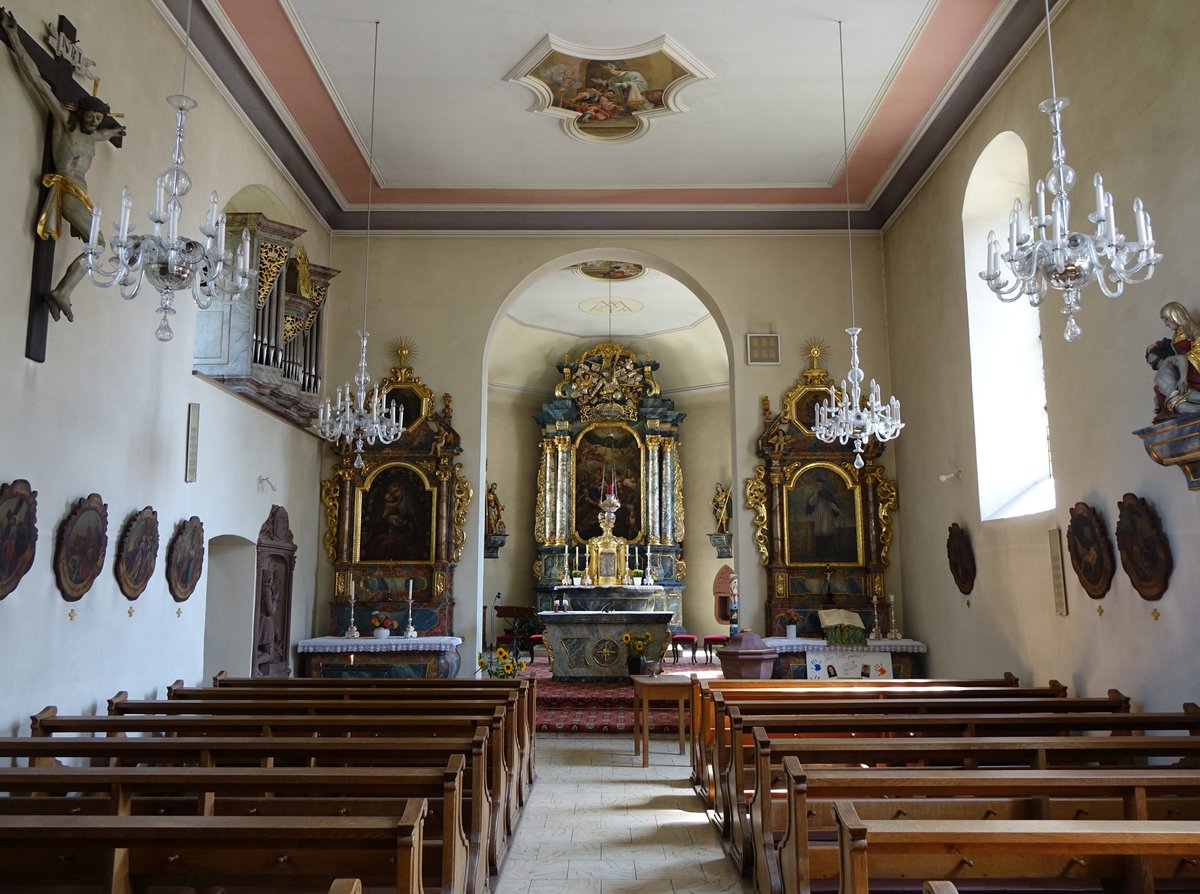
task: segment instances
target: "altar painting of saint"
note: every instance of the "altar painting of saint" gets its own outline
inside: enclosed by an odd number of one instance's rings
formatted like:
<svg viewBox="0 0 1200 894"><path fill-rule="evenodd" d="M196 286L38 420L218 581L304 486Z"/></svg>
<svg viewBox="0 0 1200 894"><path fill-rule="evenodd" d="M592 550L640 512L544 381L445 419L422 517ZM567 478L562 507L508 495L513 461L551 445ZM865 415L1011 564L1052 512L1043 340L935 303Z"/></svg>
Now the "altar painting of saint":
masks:
<svg viewBox="0 0 1200 894"><path fill-rule="evenodd" d="M433 560L434 494L418 471L404 465L392 465L381 470L358 495L359 511L356 562L427 562Z"/></svg>
<svg viewBox="0 0 1200 894"><path fill-rule="evenodd" d="M816 464L800 469L787 488L786 551L788 565L862 564L861 523L856 492L836 468L825 464Z"/></svg>
<svg viewBox="0 0 1200 894"><path fill-rule="evenodd" d="M636 434L625 426L595 426L582 433L576 444L574 508L575 530L577 537L585 541L602 533L598 519L604 484L615 483L620 506L617 510L613 534L628 541L636 541L641 533L642 501L641 486L642 448Z"/></svg>

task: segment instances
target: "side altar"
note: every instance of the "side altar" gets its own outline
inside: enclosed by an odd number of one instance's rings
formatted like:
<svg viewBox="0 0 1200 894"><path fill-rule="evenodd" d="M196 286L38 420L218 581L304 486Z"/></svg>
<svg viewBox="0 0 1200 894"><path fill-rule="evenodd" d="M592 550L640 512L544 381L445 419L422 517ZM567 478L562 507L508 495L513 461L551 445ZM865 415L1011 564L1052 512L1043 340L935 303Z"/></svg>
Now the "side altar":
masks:
<svg viewBox="0 0 1200 894"><path fill-rule="evenodd" d="M628 659L637 655L652 660L660 659L665 646L669 641L668 625L674 614L670 611L615 611L541 611L538 616L545 625L543 641L549 656L554 680L568 681L619 680L629 676ZM636 640L647 644L643 652L635 651L633 644Z"/></svg>

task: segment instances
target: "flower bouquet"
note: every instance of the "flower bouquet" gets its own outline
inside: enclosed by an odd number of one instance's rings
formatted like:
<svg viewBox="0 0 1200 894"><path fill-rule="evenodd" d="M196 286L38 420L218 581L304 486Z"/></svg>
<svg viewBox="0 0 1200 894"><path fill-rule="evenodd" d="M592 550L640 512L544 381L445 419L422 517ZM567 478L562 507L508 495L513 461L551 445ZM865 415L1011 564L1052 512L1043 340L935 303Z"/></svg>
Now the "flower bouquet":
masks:
<svg viewBox="0 0 1200 894"><path fill-rule="evenodd" d="M788 627L792 628L792 635L801 620L801 613L793 609L787 609L778 616L778 621L781 627L787 633Z"/></svg>
<svg viewBox="0 0 1200 894"><path fill-rule="evenodd" d="M477 659L478 669L489 677L506 679L515 677L518 672L525 670L528 666L528 662L524 659L518 660L503 647L498 646L494 652L480 652Z"/></svg>
<svg viewBox="0 0 1200 894"><path fill-rule="evenodd" d="M392 630L399 629L399 622L393 618L386 612L378 610L372 612L370 619L370 624L373 629L373 634L377 637L384 637L389 636Z"/></svg>

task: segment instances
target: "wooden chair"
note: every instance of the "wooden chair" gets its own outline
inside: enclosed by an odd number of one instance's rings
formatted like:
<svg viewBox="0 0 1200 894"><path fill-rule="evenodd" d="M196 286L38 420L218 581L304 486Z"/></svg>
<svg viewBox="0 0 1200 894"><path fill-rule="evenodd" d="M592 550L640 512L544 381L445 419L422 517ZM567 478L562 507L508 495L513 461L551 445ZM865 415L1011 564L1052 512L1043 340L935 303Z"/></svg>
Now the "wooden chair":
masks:
<svg viewBox="0 0 1200 894"><path fill-rule="evenodd" d="M495 607L494 611L496 619L505 619L509 624L508 629L502 633L498 633L495 638L497 645L510 646L514 652L519 656L521 652L520 643L523 638L514 629L513 622L518 619L537 620L537 611L533 606L512 605L508 606L500 605ZM529 650L531 658L533 648L542 643L543 637L539 632L528 636Z"/></svg>

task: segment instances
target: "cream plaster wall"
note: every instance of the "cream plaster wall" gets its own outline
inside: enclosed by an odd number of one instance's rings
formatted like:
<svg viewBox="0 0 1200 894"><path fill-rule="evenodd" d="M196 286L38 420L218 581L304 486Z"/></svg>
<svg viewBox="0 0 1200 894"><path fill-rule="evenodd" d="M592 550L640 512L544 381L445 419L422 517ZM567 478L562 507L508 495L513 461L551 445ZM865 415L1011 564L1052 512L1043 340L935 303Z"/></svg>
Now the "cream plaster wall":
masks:
<svg viewBox="0 0 1200 894"><path fill-rule="evenodd" d="M1200 570L1194 546L1200 525L1200 496L1187 491L1181 473L1152 463L1131 431L1151 423L1151 375L1142 358L1145 345L1165 335L1157 313L1165 301L1181 300L1196 313L1191 238L1200 182L1200 57L1195 51L1200 5L1187 0L1130 3L1123 0L1074 0L1054 23L1058 87L1073 102L1063 115L1067 157L1079 176L1072 224L1087 230L1092 174L1099 169L1116 201L1118 223L1131 233L1134 190L1146 201L1165 260L1153 280L1110 302L1093 286L1084 296L1083 339L1072 346L1062 341L1056 294L1041 308L1051 442L1058 509L1027 519L980 523L975 469L964 279L977 273L963 268L960 216L965 187L976 159L996 133L1013 129L1029 147L1031 183L1049 167L1049 128L1036 104L1050 92L1044 39L1018 66L884 236L894 381L908 424L897 449L905 524L902 544L909 633L929 643L931 672L938 675L989 673L1008 668L1030 682L1056 677L1083 694L1100 694L1114 685L1148 709L1171 709L1195 698L1197 681L1194 636L1200 617L1194 583ZM1088 599L1067 564L1069 616L1055 616L1044 532L1056 526L1065 532L1070 505L1082 500L1100 509L1112 533L1123 493L1134 492L1156 505L1175 554L1175 570L1165 597L1154 605L1139 598L1118 565L1111 592L1101 602ZM969 608L947 572L945 543L951 521L968 528L980 569ZM936 474L959 467L964 480L939 485ZM1020 303L1010 313L1035 313Z"/></svg>
<svg viewBox="0 0 1200 894"><path fill-rule="evenodd" d="M24 358L26 309L33 244L32 232L44 118L6 49L0 52L0 158L5 159L0 194L0 264L7 286L0 295L0 419L0 482L25 477L39 493L38 544L33 567L16 591L0 602L0 654L4 655L0 708L0 733L26 731L30 714L51 703L68 712L97 710L119 688L140 696L158 692L178 676L195 683L202 676L207 580L202 578L192 598L178 607L168 593L164 575L166 546L177 522L195 514L204 521L206 538L229 534L254 542L273 502L288 508L298 548L292 641L311 635L318 545L320 450L316 439L190 375L195 311L189 298L180 297L173 342L163 345L154 340L156 296L147 288L130 303L85 282L75 291L75 323L50 323L47 361L40 365ZM39 36L49 15L61 12L73 21L103 80L101 95L125 116L129 134L122 149L99 145L88 188L111 222L123 184L132 187L137 227L152 198L153 178L170 160L175 120L163 97L178 88L181 44L149 0L61 0L50 11L41 0L6 2L24 28ZM213 188L226 200L249 183L263 184L282 200L300 226L310 229L306 244L314 261L327 262L328 235L198 65L189 68L188 91L201 103L188 119L187 166L195 187L185 202L182 229L195 232ZM109 506L109 555L91 591L72 608L57 592L52 567L57 527L76 500L92 492L100 493ZM130 604L120 593L111 569L120 530L129 513L147 505L158 510L161 540L156 574L140 599ZM198 482L183 483L187 403L201 404ZM80 244L65 238L56 255L56 278ZM271 477L277 492L257 485L259 475ZM251 580L244 598L254 598Z"/></svg>
<svg viewBox="0 0 1200 894"><path fill-rule="evenodd" d="M728 427L699 442L690 420L685 424L689 465L711 448L719 463L731 463L722 480L734 479L736 497L732 524L745 618L762 630L765 577L757 561L752 532L742 498L743 482L755 466L754 445L761 428L760 397L769 396L773 410L806 365L801 346L815 336L832 344L831 368L840 378L848 364L849 300L845 235L753 236L400 236L383 234L371 237L369 366L376 375L390 367L387 344L396 337L412 340L419 351L413 369L432 390L454 395L454 425L462 436L464 471L476 494L467 529L467 544L481 543L484 432L491 432L491 413L514 412L502 398L485 406L488 359L492 351L507 349L496 341L502 312L539 276L588 257L615 255L657 267L684 283L710 309L730 361ZM854 239L858 320L865 330L859 346L868 372L891 390L883 296L881 239L873 234ZM462 654L471 655L479 641L480 597L493 597L492 570L484 571L479 546L469 546L456 572L456 631L466 639ZM330 353L327 382L344 381L356 363L358 316L333 317L326 337ZM344 270L337 282L343 296L362 292L363 250L362 237L338 236L333 241L331 265ZM771 325L783 335L784 365L746 367L743 336L749 331L766 331ZM700 491L699 504L689 498L691 536L706 534L703 511L714 485L704 474L687 478ZM508 549L515 557L521 527L510 520ZM505 502L519 499L513 489L504 485ZM704 587L711 602L711 578L718 564L708 574ZM701 611L700 626L710 623L711 609ZM689 545L689 560L697 558L697 550ZM492 451L493 470L501 459Z"/></svg>

